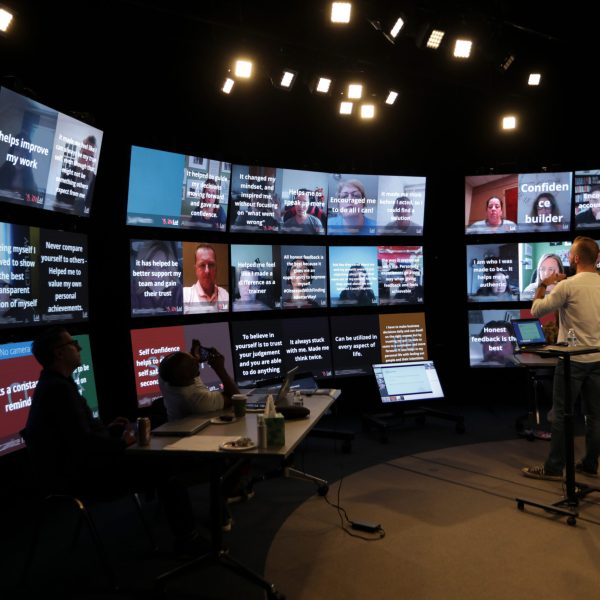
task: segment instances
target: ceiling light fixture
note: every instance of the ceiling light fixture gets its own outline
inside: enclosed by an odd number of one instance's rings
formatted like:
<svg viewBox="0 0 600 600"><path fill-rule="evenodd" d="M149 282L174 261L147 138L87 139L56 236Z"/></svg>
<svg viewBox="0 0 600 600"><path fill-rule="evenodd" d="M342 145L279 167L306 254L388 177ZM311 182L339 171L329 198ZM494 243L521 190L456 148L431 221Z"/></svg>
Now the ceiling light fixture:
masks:
<svg viewBox="0 0 600 600"><path fill-rule="evenodd" d="M399 95L398 92L397 92L390 90L387 97L385 101L385 103L389 105L393 105L397 99Z"/></svg>
<svg viewBox="0 0 600 600"><path fill-rule="evenodd" d="M235 64L234 75L238 78L249 79L252 75L253 68L253 64L251 61L243 59L238 59Z"/></svg>
<svg viewBox="0 0 600 600"><path fill-rule="evenodd" d="M345 2L333 2L331 6L331 22L336 23L349 23L351 16L351 3Z"/></svg>
<svg viewBox="0 0 600 600"><path fill-rule="evenodd" d="M225 93L225 94L229 94L232 90L235 84L234 80L228 77L225 81L221 89L221 91Z"/></svg>
<svg viewBox="0 0 600 600"><path fill-rule="evenodd" d="M348 91L347 95L349 99L360 99L362 96L363 91L363 87L362 84L349 84L348 87Z"/></svg>
<svg viewBox="0 0 600 600"><path fill-rule="evenodd" d="M375 115L375 106L372 104L365 104L361 105L360 115L362 119L373 119Z"/></svg>
<svg viewBox="0 0 600 600"><path fill-rule="evenodd" d="M517 125L517 121L516 116L512 115L508 115L503 117L502 122L502 129L505 130L512 130L516 129Z"/></svg>
<svg viewBox="0 0 600 600"><path fill-rule="evenodd" d="M0 32L6 32L10 26L14 16L14 14L4 7L0 7Z"/></svg>
<svg viewBox="0 0 600 600"><path fill-rule="evenodd" d="M540 84L541 80L541 74L539 73L530 73L529 76L528 81L528 85L532 86L536 86Z"/></svg>
<svg viewBox="0 0 600 600"><path fill-rule="evenodd" d="M457 58L469 58L471 53L472 47L472 41L465 39L456 39L455 44L453 55Z"/></svg>
<svg viewBox="0 0 600 600"><path fill-rule="evenodd" d="M339 110L339 114L344 115L349 115L352 113L353 109L353 102L343 101L341 102L340 103Z"/></svg>

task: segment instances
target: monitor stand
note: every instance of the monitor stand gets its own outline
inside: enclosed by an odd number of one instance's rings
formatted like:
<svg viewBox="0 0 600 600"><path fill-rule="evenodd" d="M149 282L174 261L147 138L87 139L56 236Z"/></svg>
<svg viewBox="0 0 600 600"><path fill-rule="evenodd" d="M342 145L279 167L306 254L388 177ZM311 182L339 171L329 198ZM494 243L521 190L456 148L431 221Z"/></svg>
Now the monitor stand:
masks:
<svg viewBox="0 0 600 600"><path fill-rule="evenodd" d="M362 415L362 420L363 430L367 432L374 428L379 432L381 443L388 443L388 432L394 429L398 429L403 427L407 418L414 417L418 426L421 427L425 425L427 417L447 420L455 423L455 429L457 433L462 434L466 432L464 421L464 416L445 412L421 406L408 406L398 408L393 412Z"/></svg>

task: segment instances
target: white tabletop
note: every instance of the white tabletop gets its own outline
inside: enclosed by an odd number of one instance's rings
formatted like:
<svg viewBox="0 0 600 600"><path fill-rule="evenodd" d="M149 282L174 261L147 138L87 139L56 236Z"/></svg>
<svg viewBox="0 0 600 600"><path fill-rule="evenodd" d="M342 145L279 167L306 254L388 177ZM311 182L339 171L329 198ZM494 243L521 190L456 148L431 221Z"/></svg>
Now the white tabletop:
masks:
<svg viewBox="0 0 600 600"><path fill-rule="evenodd" d="M212 424L193 436L181 437L159 436L152 436L149 446L132 445L128 450L137 452L158 451L172 453L204 452L209 453L248 455L286 456L291 453L318 422L325 412L339 395L341 390L331 390L330 394L303 396L304 406L310 410L310 414L306 418L291 420L285 420L285 445L280 447L266 448L254 448L242 451L224 451L219 449L220 444L233 438L246 437L257 443L257 413L248 413L243 417L238 417L234 422L225 424ZM207 414L207 417L217 416L221 414L231 414L231 411L226 410Z"/></svg>

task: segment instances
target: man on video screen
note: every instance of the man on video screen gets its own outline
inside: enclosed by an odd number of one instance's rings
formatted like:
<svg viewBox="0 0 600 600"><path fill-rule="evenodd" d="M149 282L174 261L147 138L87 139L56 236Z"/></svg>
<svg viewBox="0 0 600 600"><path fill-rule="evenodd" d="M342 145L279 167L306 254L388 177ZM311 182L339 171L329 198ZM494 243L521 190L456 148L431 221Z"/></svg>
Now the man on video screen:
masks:
<svg viewBox="0 0 600 600"><path fill-rule="evenodd" d="M193 314L209 312L228 311L229 296L228 291L216 284L217 272L217 264L216 253L213 247L207 244L199 244L195 252L195 270L197 279L196 283L183 289L184 303L184 314Z"/></svg>

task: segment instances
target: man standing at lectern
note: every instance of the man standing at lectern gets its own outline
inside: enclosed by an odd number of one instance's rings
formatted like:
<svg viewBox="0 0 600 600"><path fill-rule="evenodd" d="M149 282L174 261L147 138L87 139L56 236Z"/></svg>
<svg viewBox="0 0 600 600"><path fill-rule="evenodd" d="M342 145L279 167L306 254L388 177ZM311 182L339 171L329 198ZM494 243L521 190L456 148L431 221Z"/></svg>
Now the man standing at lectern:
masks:
<svg viewBox="0 0 600 600"><path fill-rule="evenodd" d="M580 345L600 347L600 277L596 269L599 256L599 246L592 238L580 236L574 240L569 253L569 262L574 275L568 278L565 274L555 272L539 282L530 312L535 318L559 310L559 325L558 342L566 342L568 329L574 330ZM571 398L573 402L581 394L583 411L585 415L585 430L586 452L584 457L575 464L575 471L596 478L598 469L598 457L600 453L600 353L573 355L570 360ZM565 407L564 362L560 359L555 369L553 389L553 402L554 416L550 452L545 464L522 468L523 476L539 479L562 480L565 463L565 433L564 429ZM546 287L557 283L549 295L545 296Z"/></svg>

